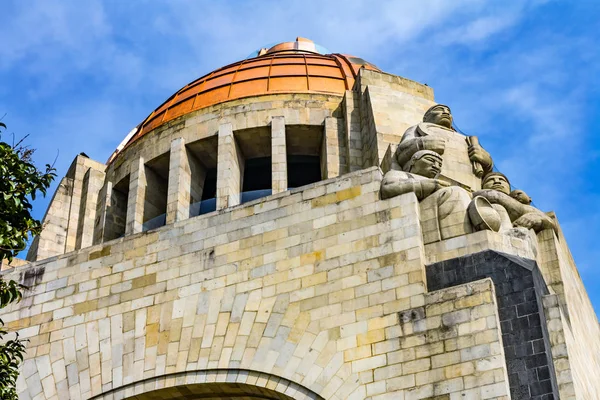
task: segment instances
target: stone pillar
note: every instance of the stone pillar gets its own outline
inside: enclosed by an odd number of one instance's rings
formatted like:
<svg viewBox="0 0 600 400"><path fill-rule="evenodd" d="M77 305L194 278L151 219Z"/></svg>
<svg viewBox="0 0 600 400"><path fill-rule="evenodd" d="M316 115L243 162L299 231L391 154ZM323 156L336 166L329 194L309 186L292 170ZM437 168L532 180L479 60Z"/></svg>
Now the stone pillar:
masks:
<svg viewBox="0 0 600 400"><path fill-rule="evenodd" d="M79 220L80 216L80 208L82 200L83 180L87 169L83 162L85 157L78 155L73 162L70 169L67 174L68 177L72 178L71 197L69 207L69 220L67 230L67 234L64 252L66 253L75 250L77 241Z"/></svg>
<svg viewBox="0 0 600 400"><path fill-rule="evenodd" d="M78 231L75 248L79 249L91 246L93 242L98 199L99 199L99 193L103 186L105 175L103 172L89 168L83 179L83 186L80 210L79 211L79 218Z"/></svg>
<svg viewBox="0 0 600 400"><path fill-rule="evenodd" d="M184 138L178 138L171 141L168 183L166 223L169 224L185 219L189 217L190 196L191 182L191 172Z"/></svg>
<svg viewBox="0 0 600 400"><path fill-rule="evenodd" d="M325 179L336 177L342 174L345 168L345 157L340 150L340 140L339 136L343 131L343 125L340 119L332 117L326 117L324 127L323 141L321 153L322 178Z"/></svg>
<svg viewBox="0 0 600 400"><path fill-rule="evenodd" d="M288 187L287 176L287 156L286 143L285 120L283 116L272 117L271 128L272 165L272 193L274 194L286 191Z"/></svg>
<svg viewBox="0 0 600 400"><path fill-rule="evenodd" d="M244 158L240 148L237 144L234 136L231 123L226 123L219 126L218 134L217 177L217 210L222 209L240 204L241 197L240 194L243 180Z"/></svg>
<svg viewBox="0 0 600 400"><path fill-rule="evenodd" d="M126 221L125 235L128 235L142 232L143 226L145 195L147 184L145 169L145 163L143 157L140 157L137 162L132 163L130 174L130 176Z"/></svg>
<svg viewBox="0 0 600 400"><path fill-rule="evenodd" d="M81 229L84 209L83 204L85 200L84 187L86 183L85 180L88 175L88 170L94 170L102 173L105 169L105 165L90 159L87 156L79 154L73 161L66 176L72 180L72 184L70 190L70 202L67 208L69 214L68 218L67 233L64 250L65 254L79 248L81 237L80 227ZM94 183L90 189L96 190L96 195L101 185Z"/></svg>
<svg viewBox="0 0 600 400"><path fill-rule="evenodd" d="M107 217L108 210L111 198L113 183L107 180L100 190L98 196L96 212L96 216L94 224L93 240L93 244L99 244L104 241L106 221Z"/></svg>
<svg viewBox="0 0 600 400"><path fill-rule="evenodd" d="M69 222L69 213L73 183L72 178L64 177L59 184L49 205L43 220L43 228L40 234L34 240L27 254L27 261L35 261L58 255L64 254L67 237L67 229Z"/></svg>
<svg viewBox="0 0 600 400"><path fill-rule="evenodd" d="M345 124L346 142L346 161L349 173L363 168L363 147L360 116L360 106L358 96L356 96L352 90L347 90L344 99Z"/></svg>

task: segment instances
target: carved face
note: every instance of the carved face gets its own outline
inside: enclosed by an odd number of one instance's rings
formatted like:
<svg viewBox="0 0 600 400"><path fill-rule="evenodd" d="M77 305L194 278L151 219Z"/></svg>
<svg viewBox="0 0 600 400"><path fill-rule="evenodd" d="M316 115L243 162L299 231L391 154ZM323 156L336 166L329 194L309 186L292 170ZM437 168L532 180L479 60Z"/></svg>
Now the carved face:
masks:
<svg viewBox="0 0 600 400"><path fill-rule="evenodd" d="M482 184L482 189L491 189L499 191L506 194L510 194L510 185L507 179L500 175L493 174L485 178Z"/></svg>
<svg viewBox="0 0 600 400"><path fill-rule="evenodd" d="M441 105L437 105L428 110L428 111L424 116L424 122L433 123L447 128L451 128L453 120L450 110L447 106Z"/></svg>
<svg viewBox="0 0 600 400"><path fill-rule="evenodd" d="M431 154L426 154L415 161L410 171L411 172L429 178L433 178L441 172L442 166L442 161L441 157Z"/></svg>

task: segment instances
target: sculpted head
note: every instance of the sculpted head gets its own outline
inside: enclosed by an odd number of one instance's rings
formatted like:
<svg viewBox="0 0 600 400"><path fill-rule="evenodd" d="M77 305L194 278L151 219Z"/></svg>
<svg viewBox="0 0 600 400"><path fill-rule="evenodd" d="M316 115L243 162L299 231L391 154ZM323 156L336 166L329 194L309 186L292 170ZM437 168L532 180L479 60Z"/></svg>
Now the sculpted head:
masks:
<svg viewBox="0 0 600 400"><path fill-rule="evenodd" d="M499 172L491 172L483 177L482 184L482 189L491 189L499 191L506 194L510 194L510 184L506 176Z"/></svg>
<svg viewBox="0 0 600 400"><path fill-rule="evenodd" d="M439 125L451 129L453 120L450 109L448 106L442 104L438 104L429 108L425 113L423 117L423 122L427 122Z"/></svg>
<svg viewBox="0 0 600 400"><path fill-rule="evenodd" d="M441 172L442 164L442 157L438 154L429 150L421 150L416 152L405 166L404 170L408 172L420 175L429 178L433 178Z"/></svg>
<svg viewBox="0 0 600 400"><path fill-rule="evenodd" d="M523 204L530 205L532 201L532 200L524 191L520 190L513 190L510 194L510 196L518 201Z"/></svg>

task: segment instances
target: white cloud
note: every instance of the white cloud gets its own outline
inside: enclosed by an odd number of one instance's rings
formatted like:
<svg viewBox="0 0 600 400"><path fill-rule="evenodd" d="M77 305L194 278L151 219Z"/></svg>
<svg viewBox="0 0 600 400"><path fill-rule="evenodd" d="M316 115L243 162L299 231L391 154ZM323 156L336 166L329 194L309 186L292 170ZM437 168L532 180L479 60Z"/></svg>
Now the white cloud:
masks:
<svg viewBox="0 0 600 400"><path fill-rule="evenodd" d="M456 28L447 30L437 36L438 41L445 45L460 44L467 45L480 43L516 24L521 16L519 11L511 14L499 15L495 15L483 16L465 24L460 25Z"/></svg>

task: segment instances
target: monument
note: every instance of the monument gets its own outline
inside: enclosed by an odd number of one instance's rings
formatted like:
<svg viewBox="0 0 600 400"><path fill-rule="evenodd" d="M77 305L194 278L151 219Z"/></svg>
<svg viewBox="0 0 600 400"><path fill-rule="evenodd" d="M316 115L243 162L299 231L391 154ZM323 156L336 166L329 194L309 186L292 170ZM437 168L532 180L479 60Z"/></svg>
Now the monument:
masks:
<svg viewBox="0 0 600 400"><path fill-rule="evenodd" d="M17 386L21 399L140 399L372 399L600 399L600 328L555 214L535 208L524 190L511 190L508 178L494 170L493 158L474 135L467 137L453 129L451 109L434 101L432 88L382 71L362 58L327 52L306 38L259 50L254 56L211 72L177 91L128 134L105 164L78 155L52 198L44 220L45 229L32 245L25 264L2 272L4 279L14 279L30 287L21 303L6 309L1 316L8 327L30 341Z"/></svg>

